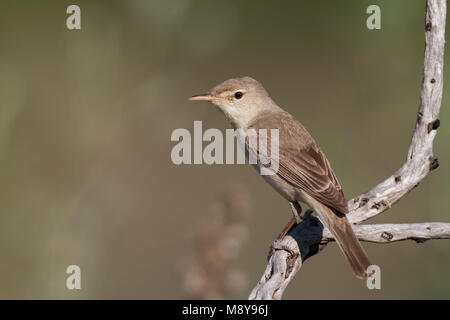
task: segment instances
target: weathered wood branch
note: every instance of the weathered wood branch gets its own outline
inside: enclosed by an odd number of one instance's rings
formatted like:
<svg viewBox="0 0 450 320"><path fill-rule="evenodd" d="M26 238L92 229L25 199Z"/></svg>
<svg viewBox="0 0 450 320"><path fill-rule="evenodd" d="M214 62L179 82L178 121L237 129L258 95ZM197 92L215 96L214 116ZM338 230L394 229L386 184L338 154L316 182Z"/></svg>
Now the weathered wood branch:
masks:
<svg viewBox="0 0 450 320"><path fill-rule="evenodd" d="M386 224L364 225L355 225L354 230L356 235L360 240L377 243L388 243L405 240L413 240L419 243L421 243L431 239L450 239L450 223L416 223L412 224ZM328 240L332 240L334 238L328 230L324 230L323 237Z"/></svg>
<svg viewBox="0 0 450 320"><path fill-rule="evenodd" d="M433 154L433 141L440 123L438 118L442 99L446 12L446 0L426 0L425 29L425 50L423 76L420 100L420 105L414 130L406 161L401 168L388 178L367 192L360 195L349 201L349 212L347 216L350 222L354 223L354 229L357 236L360 240L382 243L411 239L421 243L429 239L450 239L450 223L383 224L375 225L358 225L362 222L387 210L421 182L428 173L439 166L437 158ZM302 222L293 227L282 240L273 244L270 258L263 275L257 285L250 294L249 299L281 299L283 292L300 268L305 260L321 251L329 241L333 241L333 236L320 222L317 218L306 213Z"/></svg>

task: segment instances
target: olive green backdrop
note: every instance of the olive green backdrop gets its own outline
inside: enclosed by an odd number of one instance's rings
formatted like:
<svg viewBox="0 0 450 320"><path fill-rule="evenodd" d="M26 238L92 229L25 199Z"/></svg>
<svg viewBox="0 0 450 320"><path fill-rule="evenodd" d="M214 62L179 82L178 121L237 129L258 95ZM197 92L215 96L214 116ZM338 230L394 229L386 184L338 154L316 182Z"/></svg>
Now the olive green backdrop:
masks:
<svg viewBox="0 0 450 320"><path fill-rule="evenodd" d="M217 298L246 298L265 268L268 246L291 216L288 204L245 165L173 165L170 158L172 131L177 128L193 129L193 120L203 120L203 128L229 128L225 118L210 104L188 102L187 97L204 91L230 77L249 75L261 81L276 102L295 116L308 128L329 158L348 198L366 191L398 169L405 159L418 110L424 46L424 1L412 0L382 1L180 1L1 1L0 5L0 298L94 298L176 299L190 297L186 291L183 257L195 254L194 228L211 220L214 204L231 189L245 190L252 215L245 222L248 237L232 263L242 276L234 278L244 287L238 293L222 292ZM353 276L335 244L330 244L322 253L307 261L285 293L287 299L327 298L370 299L450 298L450 240L435 240L420 244L409 241L386 245L364 244L373 262L382 267L382 289L371 291ZM448 142L450 138L449 81L450 63L447 51L440 127L433 147L441 166L390 210L373 219L370 223L450 222L450 153ZM69 31L66 27L66 6L75 3L81 7L81 31ZM82 290L66 290L66 268L73 263L81 267ZM380 5L382 30L366 29L366 8L371 4Z"/></svg>

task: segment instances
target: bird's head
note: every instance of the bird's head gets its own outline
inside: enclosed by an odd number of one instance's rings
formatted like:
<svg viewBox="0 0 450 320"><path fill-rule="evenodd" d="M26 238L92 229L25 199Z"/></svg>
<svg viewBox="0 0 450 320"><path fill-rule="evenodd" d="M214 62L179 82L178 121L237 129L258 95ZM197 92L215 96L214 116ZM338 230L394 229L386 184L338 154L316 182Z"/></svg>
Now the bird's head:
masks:
<svg viewBox="0 0 450 320"><path fill-rule="evenodd" d="M208 101L216 105L225 115L235 128L246 128L249 123L262 112L267 111L273 111L278 108L269 96L267 92L261 84L256 80L250 77L242 77L227 80L216 86L207 93L196 95L189 99L193 101Z"/></svg>

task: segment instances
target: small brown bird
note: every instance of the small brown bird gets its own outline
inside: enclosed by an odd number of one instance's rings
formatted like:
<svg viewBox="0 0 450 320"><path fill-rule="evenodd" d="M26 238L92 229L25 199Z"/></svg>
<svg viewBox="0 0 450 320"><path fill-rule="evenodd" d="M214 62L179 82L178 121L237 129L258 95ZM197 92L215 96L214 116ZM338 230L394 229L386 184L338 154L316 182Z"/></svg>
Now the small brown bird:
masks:
<svg viewBox="0 0 450 320"><path fill-rule="evenodd" d="M279 107L270 97L262 85L251 77L241 77L227 80L213 88L207 93L193 96L189 100L213 102L223 112L234 128L244 130L255 129L256 133L260 129L278 129L279 138L278 171L273 175L264 175L263 178L289 202L295 217L299 215L301 208L298 202L304 202L318 214L321 221L332 233L357 278L367 278L367 269L371 264L364 250L355 235L352 228L345 215L348 211L348 206L341 187L327 159L315 141L303 126L291 115ZM284 229L279 239L283 237L295 221L294 217ZM256 167L260 169L263 164L258 161ZM267 138L270 139L271 135L267 133ZM250 148L248 142L245 147ZM269 140L266 145L271 145Z"/></svg>

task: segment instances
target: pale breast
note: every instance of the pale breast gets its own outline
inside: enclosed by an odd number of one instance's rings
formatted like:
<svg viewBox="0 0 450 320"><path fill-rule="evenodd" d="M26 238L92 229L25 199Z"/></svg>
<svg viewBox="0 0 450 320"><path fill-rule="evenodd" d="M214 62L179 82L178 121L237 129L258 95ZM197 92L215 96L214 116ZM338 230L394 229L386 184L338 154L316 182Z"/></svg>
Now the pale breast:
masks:
<svg viewBox="0 0 450 320"><path fill-rule="evenodd" d="M298 198L298 194L299 190L279 176L275 174L276 175L261 175L261 177L288 201L294 201ZM253 167L258 171L256 172L260 173L260 166L257 164L253 164Z"/></svg>

